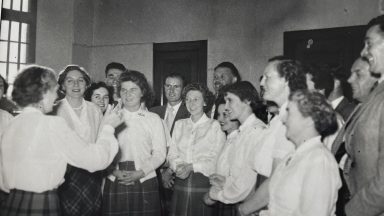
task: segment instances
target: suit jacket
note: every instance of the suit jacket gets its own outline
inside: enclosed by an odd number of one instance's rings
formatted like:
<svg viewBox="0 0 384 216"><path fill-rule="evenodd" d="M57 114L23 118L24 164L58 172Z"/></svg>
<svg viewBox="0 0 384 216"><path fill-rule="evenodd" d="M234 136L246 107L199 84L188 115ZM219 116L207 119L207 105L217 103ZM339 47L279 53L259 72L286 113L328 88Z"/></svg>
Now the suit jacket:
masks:
<svg viewBox="0 0 384 216"><path fill-rule="evenodd" d="M350 102L345 96L335 109L336 112L340 114L343 118L344 122L345 121L347 120L349 116L353 111L357 104Z"/></svg>
<svg viewBox="0 0 384 216"><path fill-rule="evenodd" d="M351 193L351 199L347 204L345 208L347 216L371 216L375 215L384 216L384 81L375 88L366 101L362 103L360 108L353 115L351 119L346 122L345 135L345 145L349 158L344 169L344 176Z"/></svg>
<svg viewBox="0 0 384 216"><path fill-rule="evenodd" d="M171 128L170 133L172 136L173 129L176 121L180 119L190 118L190 114L186 107L184 103L182 103L177 112L173 123ZM153 112L157 114L163 119L165 118L166 108L167 110L167 105L162 105L164 106L158 106L150 108L149 111Z"/></svg>

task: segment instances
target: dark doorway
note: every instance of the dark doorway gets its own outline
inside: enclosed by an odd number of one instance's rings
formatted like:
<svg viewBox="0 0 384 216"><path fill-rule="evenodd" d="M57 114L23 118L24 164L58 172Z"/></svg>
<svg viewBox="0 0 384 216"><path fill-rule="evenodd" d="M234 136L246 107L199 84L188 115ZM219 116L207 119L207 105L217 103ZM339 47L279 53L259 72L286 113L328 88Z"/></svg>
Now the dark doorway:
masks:
<svg viewBox="0 0 384 216"><path fill-rule="evenodd" d="M206 84L207 80L207 43L206 39L201 41L182 42L162 43L154 43L154 58L153 85L155 93L155 105L166 104L166 99L163 95L163 77L169 73L177 72L183 75L187 83L198 82Z"/></svg>
<svg viewBox="0 0 384 216"><path fill-rule="evenodd" d="M308 63L324 63L333 66L341 66L344 70L347 76L349 76L351 67L355 59L359 56L363 46L365 31L365 26L352 26L348 27L343 27L323 29L284 32L284 55ZM351 92L349 88L348 91L344 92L348 98L351 98Z"/></svg>

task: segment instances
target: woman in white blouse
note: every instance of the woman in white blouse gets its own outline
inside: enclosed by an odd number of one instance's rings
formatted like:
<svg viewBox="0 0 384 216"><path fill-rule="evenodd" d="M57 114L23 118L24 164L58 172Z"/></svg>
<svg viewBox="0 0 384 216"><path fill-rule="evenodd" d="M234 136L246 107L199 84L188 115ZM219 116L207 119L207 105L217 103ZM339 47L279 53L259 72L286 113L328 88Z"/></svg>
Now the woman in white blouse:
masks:
<svg viewBox="0 0 384 216"><path fill-rule="evenodd" d="M225 141L225 134L221 131L219 123L215 120L208 118L204 111L209 110L209 100L212 95L205 86L195 83L186 86L183 91L183 97L187 108L191 115L191 118L178 120L175 124L168 157L171 169L175 172L176 177L171 207L171 215L181 215L185 216L202 215L212 215L213 208L204 204L203 199L204 194L210 189L209 176L215 172L217 158L222 148Z"/></svg>
<svg viewBox="0 0 384 216"><path fill-rule="evenodd" d="M65 96L58 104L57 115L63 117L73 130L82 138L88 142L93 142L96 140L102 117L102 114L99 108L91 102L87 101L83 98L86 87L90 85L90 78L88 74L83 68L76 65L70 65L60 72L58 80L59 89ZM59 194L62 210L64 215L72 216L81 215L88 216L96 215L100 213L102 197L101 196L101 188L102 178L100 172L92 173L82 169L74 168L69 166L65 177L66 181L59 187Z"/></svg>
<svg viewBox="0 0 384 216"><path fill-rule="evenodd" d="M245 199L254 189L257 179L258 173L255 172L250 165L256 155L252 152L256 152L260 147L258 140L262 137L262 132L265 127L265 123L260 119L265 111L257 91L251 83L247 81L242 81L237 83L227 86L222 89L226 103L225 105L226 113L231 120L238 120L241 124L237 135L230 145L226 145L219 158L216 173L210 177L212 186L209 193L210 198L226 204L235 204Z"/></svg>
<svg viewBox="0 0 384 216"><path fill-rule="evenodd" d="M51 69L40 66L30 66L23 69L15 80L12 98L23 110L18 116L14 118L2 136L0 150L0 169L4 182L0 185L1 189L10 193L6 202L0 209L0 215L28 215L32 213L36 215L61 215L57 189L64 181L64 175L68 164L93 172L98 170L105 169L112 161L118 150L118 144L114 136L114 127L122 122L118 116L108 110L105 119L105 125L102 129L95 144L90 144L76 134L61 117L44 115L52 111L53 105L57 97L57 84L55 74Z"/></svg>
<svg viewBox="0 0 384 216"><path fill-rule="evenodd" d="M334 157L322 142L326 136L333 133L337 128L336 115L330 104L326 100L324 96L319 93L306 90L299 90L289 95L289 102L287 108L287 116L283 121L287 128L286 133L286 137L294 143L296 147L295 151L287 156L277 167L270 178L262 186L269 186L256 191L255 197L259 197L258 201L248 205L240 206L239 210L243 215L247 215L257 208L263 206L265 201L268 202L268 210L260 212L260 215L269 216L331 216L335 215L335 207L337 199L338 190L341 186L340 176L338 170L338 165Z"/></svg>
<svg viewBox="0 0 384 216"><path fill-rule="evenodd" d="M135 71L130 71L121 73L118 86L118 93L121 98L122 104L122 111L126 125L118 135L118 139L120 148L120 153L116 160L118 163L115 170L106 180L103 197L103 215L136 215L157 216L161 214L160 198L157 178L155 170L162 165L165 160L166 154L166 143L165 132L162 121L158 115L147 110L142 104L151 105L152 94L146 78L142 73Z"/></svg>
<svg viewBox="0 0 384 216"><path fill-rule="evenodd" d="M13 116L6 111L1 109L0 110L0 139L1 141L1 136L3 132L3 130L4 132L13 118ZM1 187L0 189L0 207L2 203L2 202L6 200L8 194L1 190ZM4 184L3 183L3 180L1 174L1 169L0 171L0 185ZM0 98L1 96L1 91L3 91L0 88ZM1 88L1 84L0 87ZM0 167L1 168L1 165Z"/></svg>

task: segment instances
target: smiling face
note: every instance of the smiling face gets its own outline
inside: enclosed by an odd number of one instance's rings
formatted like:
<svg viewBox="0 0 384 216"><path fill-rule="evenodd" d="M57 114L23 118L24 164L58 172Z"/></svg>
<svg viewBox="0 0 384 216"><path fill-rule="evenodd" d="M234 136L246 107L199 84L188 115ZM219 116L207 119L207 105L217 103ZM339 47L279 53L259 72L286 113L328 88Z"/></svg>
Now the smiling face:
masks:
<svg viewBox="0 0 384 216"><path fill-rule="evenodd" d="M143 96L142 90L140 88L137 84L131 81L126 81L121 83L121 87L120 94L124 108L128 109L130 111L135 111L139 109L141 104L141 99Z"/></svg>
<svg viewBox="0 0 384 216"><path fill-rule="evenodd" d="M188 111L190 112L191 116L192 116L198 117L204 114L204 106L206 105L204 101L203 95L200 91L196 90L191 90L187 92L185 99L185 103Z"/></svg>
<svg viewBox="0 0 384 216"><path fill-rule="evenodd" d="M218 67L214 72L213 81L213 85L215 92L218 92L221 87L234 83L238 80L237 79L232 73L230 68L224 67Z"/></svg>
<svg viewBox="0 0 384 216"><path fill-rule="evenodd" d="M376 74L384 74L384 32L380 31L379 25L376 25L369 28L366 34L364 47L361 53L361 56L365 57L368 59L370 67L370 71Z"/></svg>
<svg viewBox="0 0 384 216"><path fill-rule="evenodd" d="M348 80L351 86L353 93L353 98L359 101L363 101L366 96L368 96L377 79L372 76L369 70L369 63L360 59L357 59L352 66L351 71L351 75Z"/></svg>
<svg viewBox="0 0 384 216"><path fill-rule="evenodd" d="M220 104L217 108L217 114L218 112L217 120L219 121L221 128L222 131L229 133L235 130L239 127L239 125L237 121L232 121L229 116L225 109L225 104Z"/></svg>
<svg viewBox="0 0 384 216"><path fill-rule="evenodd" d="M225 106L227 114L228 114L230 119L233 120L237 120L243 123L250 114L247 111L251 110L250 103L247 101L241 101L241 100L237 95L230 92L227 92L224 98L226 102Z"/></svg>
<svg viewBox="0 0 384 216"><path fill-rule="evenodd" d="M94 90L91 97L91 102L92 102L98 106L99 106L102 112L104 113L106 110L109 100L109 93L107 89L103 87L101 87L99 88Z"/></svg>
<svg viewBox="0 0 384 216"><path fill-rule="evenodd" d="M164 87L165 95L167 99L168 102L172 105L179 103L181 100L181 98L183 86L182 80L176 77L169 77L165 80Z"/></svg>
<svg viewBox="0 0 384 216"><path fill-rule="evenodd" d="M275 102L275 103L280 104L285 102L287 98L286 96L287 94L287 90L289 93L289 88L285 78L281 77L278 72L277 69L277 62L275 61L271 61L273 62L268 63L267 67L266 67L260 84L264 90L263 97L264 100Z"/></svg>
<svg viewBox="0 0 384 216"><path fill-rule="evenodd" d="M82 98L86 87L86 81L83 75L80 71L76 70L73 70L68 72L64 80L62 88L65 91L66 97L77 98Z"/></svg>
<svg viewBox="0 0 384 216"><path fill-rule="evenodd" d="M120 69L118 69L112 68L107 71L106 78L106 82L107 86L111 86L115 88L117 88L118 83L120 76L122 72Z"/></svg>
<svg viewBox="0 0 384 216"><path fill-rule="evenodd" d="M287 112L285 118L284 120L283 118L283 122L286 127L286 137L293 142L294 142L300 137L303 132L303 125L308 125L306 122L310 120L310 117L304 117L300 111L299 111L297 102L293 101L289 101L286 110Z"/></svg>

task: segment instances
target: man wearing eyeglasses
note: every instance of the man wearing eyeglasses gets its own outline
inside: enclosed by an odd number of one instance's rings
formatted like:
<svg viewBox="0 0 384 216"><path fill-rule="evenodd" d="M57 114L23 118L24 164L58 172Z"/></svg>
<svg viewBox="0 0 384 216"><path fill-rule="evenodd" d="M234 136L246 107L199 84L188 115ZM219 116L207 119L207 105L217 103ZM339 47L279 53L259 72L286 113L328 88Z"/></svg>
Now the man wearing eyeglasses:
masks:
<svg viewBox="0 0 384 216"><path fill-rule="evenodd" d="M182 75L177 73L171 73L166 75L164 79L164 94L167 100L167 104L161 106L157 106L150 109L150 111L158 114L164 121L165 126L169 132L169 137L172 136L173 129L176 121L180 119L189 118L190 114L187 109L185 105L182 101L182 92L184 85L184 79ZM163 208L162 215L168 215L170 207L170 203L172 195L172 189L174 181L174 176L172 170L168 168L167 164L164 164L160 171L162 186L160 186L160 190ZM167 141L167 149L169 147Z"/></svg>

